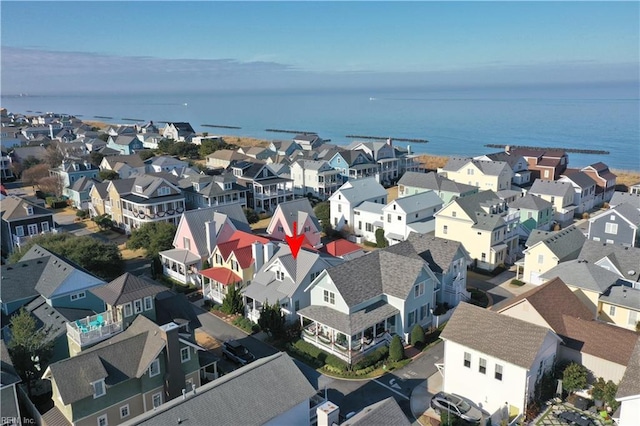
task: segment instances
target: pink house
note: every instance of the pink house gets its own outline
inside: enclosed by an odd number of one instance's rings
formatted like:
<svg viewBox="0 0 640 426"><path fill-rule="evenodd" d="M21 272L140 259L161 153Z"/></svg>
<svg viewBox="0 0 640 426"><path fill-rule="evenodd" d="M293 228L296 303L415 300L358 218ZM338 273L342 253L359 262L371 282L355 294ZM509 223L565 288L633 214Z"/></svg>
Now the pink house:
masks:
<svg viewBox="0 0 640 426"><path fill-rule="evenodd" d="M295 200L279 203L267 228L267 234L274 239L284 241L286 235L293 236L293 225L296 221L298 234L304 234L306 243L312 247L318 247L322 246L321 239L321 226L307 197Z"/></svg>

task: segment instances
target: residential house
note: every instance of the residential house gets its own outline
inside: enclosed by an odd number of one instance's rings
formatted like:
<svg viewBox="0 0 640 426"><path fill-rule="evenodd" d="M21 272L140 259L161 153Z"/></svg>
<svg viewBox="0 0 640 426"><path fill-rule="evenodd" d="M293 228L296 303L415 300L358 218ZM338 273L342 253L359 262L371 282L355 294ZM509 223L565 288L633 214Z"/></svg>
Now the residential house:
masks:
<svg viewBox="0 0 640 426"><path fill-rule="evenodd" d="M270 150L276 154L280 156L288 156L292 155L295 150L303 150L295 141L291 140L277 140L279 141L273 140L270 144L268 148Z"/></svg>
<svg viewBox="0 0 640 426"><path fill-rule="evenodd" d="M621 379L628 364L638 336L636 332L592 319L590 311L570 289L558 278L504 302L495 308L500 314L514 317L552 330L562 339L556 357L556 361L568 361L580 363L589 370L589 382L598 377L618 383Z"/></svg>
<svg viewBox="0 0 640 426"><path fill-rule="evenodd" d="M320 199L325 200L337 190L342 183L339 170L334 169L327 161L299 160L291 164L290 169L293 182L294 194L298 196L305 196L309 194Z"/></svg>
<svg viewBox="0 0 640 426"><path fill-rule="evenodd" d="M420 159L420 155L412 153L410 144L405 148L395 145L394 146L395 156L399 161L399 171L398 173L400 177L409 171L414 172L419 172L424 173L425 169L424 165Z"/></svg>
<svg viewBox="0 0 640 426"><path fill-rule="evenodd" d="M410 233L426 234L435 230L435 213L442 208L442 201L434 191L428 191L422 193L396 199L383 208L385 237L392 244L406 240Z"/></svg>
<svg viewBox="0 0 640 426"><path fill-rule="evenodd" d="M553 205L548 201L533 194L527 193L526 195L516 198L516 200L508 204L510 212L518 212L520 217L518 231L520 238L527 238L534 229L546 231L550 230L553 224L554 213L553 212Z"/></svg>
<svg viewBox="0 0 640 426"><path fill-rule="evenodd" d="M539 196L552 204L554 211L554 219L563 226L571 223L573 219L577 207L574 203L574 196L575 192L572 184L567 182L536 179L528 192L533 195Z"/></svg>
<svg viewBox="0 0 640 426"><path fill-rule="evenodd" d="M237 151L228 149L222 149L214 152L206 156L206 165L208 168L217 169L217 168L226 169L232 164L236 162L243 161L247 160L249 157Z"/></svg>
<svg viewBox="0 0 640 426"><path fill-rule="evenodd" d="M176 169L180 170L185 168L189 166L189 163L170 156L161 156L157 157L153 157L149 159L145 162L147 165L147 172L171 172Z"/></svg>
<svg viewBox="0 0 640 426"><path fill-rule="evenodd" d="M107 141L107 147L118 151L123 155L130 155L144 149L143 143L138 139L136 135L119 135L117 136L110 136Z"/></svg>
<svg viewBox="0 0 640 426"><path fill-rule="evenodd" d="M640 210L629 204L624 203L618 205L590 218L589 223L588 238L595 241L603 241L609 244L618 244L630 247L640 247L640 236L638 229L640 226Z"/></svg>
<svg viewBox="0 0 640 426"><path fill-rule="evenodd" d="M634 331L640 331L640 289L637 289L622 285L617 285L609 288L599 299L599 308L600 316L603 320Z"/></svg>
<svg viewBox="0 0 640 426"><path fill-rule="evenodd" d="M84 210L88 209L88 205L91 200L90 193L93 186L100 183L100 181L94 178L81 177L70 186L63 189L63 195L66 196L74 208Z"/></svg>
<svg viewBox="0 0 640 426"><path fill-rule="evenodd" d="M3 199L0 206L1 222L2 249L3 253L11 253L15 249L25 244L31 237L44 233L48 233L54 228L53 211L52 211L31 203L17 196L11 195Z"/></svg>
<svg viewBox="0 0 640 426"><path fill-rule="evenodd" d="M309 151L314 150L319 147L320 147L325 141L316 134L308 133L299 134L293 137L293 142L296 143L302 150Z"/></svg>
<svg viewBox="0 0 640 426"><path fill-rule="evenodd" d="M100 165L100 170L109 170L116 171L119 175L121 179L123 179L138 175L144 175L146 171L146 166L138 154L132 154L130 155L121 155L105 156Z"/></svg>
<svg viewBox="0 0 640 426"><path fill-rule="evenodd" d="M621 192L615 191L609 203L609 207L614 207L620 204L628 204L634 207L640 211L640 192L636 193L626 192Z"/></svg>
<svg viewBox="0 0 640 426"><path fill-rule="evenodd" d="M248 189L248 196L247 203L248 207L260 212L274 212L278 204L283 202L293 200L293 180L285 177L278 177L265 163L250 162L238 162L231 166L238 183Z"/></svg>
<svg viewBox="0 0 640 426"><path fill-rule="evenodd" d="M472 261L462 243L441 238L435 237L433 233L427 234L421 234L411 233L404 244L410 244L416 252L427 264L429 268L435 275L438 281L436 288L437 294L437 303L455 307L462 301L470 301L470 293L467 289L467 267Z"/></svg>
<svg viewBox="0 0 640 426"><path fill-rule="evenodd" d="M257 146L251 147L242 147L238 148L238 152L247 156L248 157L258 160L265 160L274 154L270 149Z"/></svg>
<svg viewBox="0 0 640 426"><path fill-rule="evenodd" d="M376 176L379 183L389 185L397 181L400 175L399 164L400 162L396 155L391 138L384 142L354 142L346 148L352 151L364 151L368 156L374 160L377 166L377 171Z"/></svg>
<svg viewBox="0 0 640 426"><path fill-rule="evenodd" d="M508 150L505 151L474 157L474 159L479 160L499 162L506 162L511 167L513 174L512 183L519 186L527 185L531 179L531 173L528 168L528 161L522 156L513 154Z"/></svg>
<svg viewBox="0 0 640 426"><path fill-rule="evenodd" d="M508 163L500 161L491 161L477 160L470 158L450 157L445 166L438 169L438 173L449 179L457 182L475 186L482 190L502 191L500 190L510 189L513 176L513 171Z"/></svg>
<svg viewBox="0 0 640 426"><path fill-rule="evenodd" d="M460 395L467 398L492 415L492 424L498 424L511 413L523 414L533 396L540 377L553 368L560 339L553 330L511 316L499 314L467 303L460 303L446 325L440 336L444 343L443 391Z"/></svg>
<svg viewBox="0 0 640 426"><path fill-rule="evenodd" d="M158 149L160 141L163 139L161 135L157 133L139 133L135 135L142 143L144 149Z"/></svg>
<svg viewBox="0 0 640 426"><path fill-rule="evenodd" d="M305 290L322 271L334 265L342 263L343 259L333 258L314 250L303 247L294 258L288 245L279 242L275 247L271 244L263 244L264 264L255 268L256 273L250 284L242 290L247 317L254 322L258 321L262 306L266 303L274 304L278 303L288 322L296 321L299 311L310 304L310 295ZM254 259L257 267L260 260L259 251L257 251Z"/></svg>
<svg viewBox="0 0 640 426"><path fill-rule="evenodd" d="M267 234L272 238L277 240L284 241L286 236L304 235L304 241L312 247L319 247L322 245L321 240L321 235L322 228L307 197L295 200L279 203L266 229Z"/></svg>
<svg viewBox="0 0 640 426"><path fill-rule="evenodd" d="M638 338L627 367L621 381L618 385L616 396L616 400L620 402L620 406L618 415L615 422L619 426L635 426L638 418L638 412L640 412L640 338Z"/></svg>
<svg viewBox="0 0 640 426"><path fill-rule="evenodd" d="M13 171L12 162L12 158L6 151L1 151L0 158L0 178L2 181L15 179Z"/></svg>
<svg viewBox="0 0 640 426"><path fill-rule="evenodd" d="M518 251L518 236L517 229L520 216L518 212L510 212L505 202L493 191L482 191L475 194L455 199L446 205L435 214L436 220L435 236L462 243L477 267L491 271L501 264L514 262Z"/></svg>
<svg viewBox="0 0 640 426"><path fill-rule="evenodd" d="M378 167L374 160L365 152L361 150L343 150L335 153L332 157L327 160L334 169L338 170L343 182L350 180L359 179L370 177L376 177L378 169Z"/></svg>
<svg viewBox="0 0 640 426"><path fill-rule="evenodd" d="M372 242L376 242L376 233L378 229L382 229L384 232L384 215L383 210L385 206L376 202L364 201L353 209L354 220L353 218L353 228L344 227L355 234L355 241L358 243L362 243L365 241Z"/></svg>
<svg viewBox="0 0 640 426"><path fill-rule="evenodd" d="M111 181L106 181L95 183L89 190L89 197L90 201L88 204L89 213L92 218L98 216L105 214L111 214L111 203L109 199L109 195L107 190Z"/></svg>
<svg viewBox="0 0 640 426"><path fill-rule="evenodd" d="M202 283L199 273L203 268L204 262L210 258L218 241L226 241L236 230L251 232L242 208L237 204L223 206L218 206L185 211L180 218L173 242L173 249L163 251L159 253L164 274L180 282L185 283L189 282L201 285Z"/></svg>
<svg viewBox="0 0 640 426"><path fill-rule="evenodd" d="M632 185L628 187L628 193L635 195L640 195L640 182L637 183Z"/></svg>
<svg viewBox="0 0 640 426"><path fill-rule="evenodd" d="M586 240L583 245L578 258L582 259L616 273L621 278L629 282L635 288L640 288L640 258L640 248L629 247Z"/></svg>
<svg viewBox="0 0 640 426"><path fill-rule="evenodd" d="M344 260L350 260L355 258L360 257L366 254L361 246L345 239L338 239L324 245L320 250L325 253L331 256L340 258Z"/></svg>
<svg viewBox="0 0 640 426"><path fill-rule="evenodd" d="M177 142L190 142L192 137L195 136L195 131L189 123L185 122L167 122L162 132L162 137L172 139Z"/></svg>
<svg viewBox="0 0 640 426"><path fill-rule="evenodd" d="M594 180L585 173L577 171L577 172L563 174L559 180L561 182L566 182L571 184L574 189L574 199L573 203L577 206L575 213L580 214L591 211L595 207L596 191L596 184Z"/></svg>
<svg viewBox="0 0 640 426"><path fill-rule="evenodd" d="M508 149L511 155L519 156L523 156L528 163L528 168L531 172L532 179L556 180L563 174L568 165L568 155L564 150L558 149L539 149L523 147L512 147Z"/></svg>
<svg viewBox="0 0 640 426"><path fill-rule="evenodd" d="M43 374L43 378L50 380L53 391L52 399L54 407L42 416L45 424L90 425L100 425L117 424L148 411L152 411L166 402L183 395L183 390L189 391L200 386L199 361L197 353L203 349L182 335L185 326L171 322L159 326L140 314L127 329L109 339L70 358L51 364Z"/></svg>
<svg viewBox="0 0 640 426"><path fill-rule="evenodd" d="M59 177L63 183L64 187L71 187L75 182L81 178L97 178L98 176L99 168L85 160L84 162L71 161L64 159L61 165L50 170L50 175Z"/></svg>
<svg viewBox="0 0 640 426"><path fill-rule="evenodd" d="M563 262L552 268L539 277L545 282L559 277L566 285L590 311L592 319L600 319L611 322L607 312L602 311L599 300L601 295L605 294L613 285L620 285L622 281L618 275L594 264L580 258Z"/></svg>
<svg viewBox="0 0 640 426"><path fill-rule="evenodd" d="M177 420L196 425L214 424L219 425L246 425L250 426L267 425L273 426L282 425L312 425L311 407L315 410L314 404L316 391L289 356L284 352L279 353L257 360L198 388L196 392L185 393L184 397L173 400L145 413L124 422L122 426L174 426ZM251 397L247 397L247 389L250 389Z"/></svg>
<svg viewBox="0 0 640 426"><path fill-rule="evenodd" d="M128 233L145 223L152 222L169 222L177 225L182 214L185 210L185 197L178 188L163 178L148 176L139 176L131 178L110 181L107 187L107 199L102 201L110 206L107 210L115 224ZM90 192L92 200L98 196L99 191L94 187Z"/></svg>
<svg viewBox="0 0 640 426"><path fill-rule="evenodd" d="M387 205L387 193L383 186L378 183L375 178L370 177L346 182L332 195L329 198L331 223L335 230L340 230L345 226L350 226L353 230L355 225L354 209L360 206L365 201Z"/></svg>
<svg viewBox="0 0 640 426"><path fill-rule="evenodd" d="M562 230L553 232L542 231L538 230L532 231L525 245L527 247L523 252L525 258L517 263L517 272L516 279L519 275L520 267L524 266L522 280L531 284L538 285L542 284L541 275L545 273L555 266L562 262L577 259L579 254L586 239L581 230L575 226L571 226Z"/></svg>
<svg viewBox="0 0 640 426"><path fill-rule="evenodd" d="M582 168L581 171L585 173L596 182L596 205L599 205L610 200L615 190L616 182L616 175L611 172L606 164L598 162Z"/></svg>
<svg viewBox="0 0 640 426"><path fill-rule="evenodd" d="M12 425L23 425L23 417L20 410L20 405L18 401L18 392L17 385L22 381L13 365L9 352L4 340L0 339L0 399L2 410L3 424Z"/></svg>
<svg viewBox="0 0 640 426"><path fill-rule="evenodd" d="M264 263L268 262L273 255L274 245L266 238L257 236L249 232L237 231L227 238L220 238L212 251L210 258L211 267L200 271L202 282L203 296L207 299L219 304L222 304L231 286L239 290L250 284L256 273Z"/></svg>
<svg viewBox="0 0 640 426"><path fill-rule="evenodd" d="M400 198L428 191L434 191L442 200L444 205L450 202L452 199L474 194L478 192L477 187L456 182L433 172L425 173L407 171L398 182L398 196Z"/></svg>
<svg viewBox="0 0 640 426"><path fill-rule="evenodd" d="M374 424L401 426L409 426L411 424L397 402L392 396L365 407L354 415L348 418L345 422L341 423L341 426L366 426Z"/></svg>
<svg viewBox="0 0 640 426"><path fill-rule="evenodd" d="M226 173L219 175L211 176L200 174L185 176L177 183L185 197L187 208L191 209L234 204L239 204L243 209L247 207L247 195L249 189L241 185L237 184L237 178L230 173Z"/></svg>
<svg viewBox="0 0 640 426"><path fill-rule="evenodd" d="M407 342L412 329L417 324L426 328L433 320L431 307L435 307L437 279L424 260L418 255L410 244L402 243L366 255L323 270L305 289L310 298L308 306L299 310L297 314L301 317L302 339L352 364L373 349L389 343L393 335L398 334Z"/></svg>
<svg viewBox="0 0 640 426"><path fill-rule="evenodd" d="M137 125L133 124L134 125L127 125L120 124L116 125L110 126L104 132L110 136L129 135L133 135L137 133Z"/></svg>

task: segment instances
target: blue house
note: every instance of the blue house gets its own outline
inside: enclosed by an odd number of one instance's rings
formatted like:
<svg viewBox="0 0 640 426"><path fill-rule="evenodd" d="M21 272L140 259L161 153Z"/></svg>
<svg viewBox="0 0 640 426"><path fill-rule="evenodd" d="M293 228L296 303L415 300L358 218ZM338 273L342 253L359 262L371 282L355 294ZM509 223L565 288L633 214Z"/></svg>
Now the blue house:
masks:
<svg viewBox="0 0 640 426"><path fill-rule="evenodd" d="M110 136L107 142L107 148L110 148L120 152L120 154L125 155L129 155L139 151L143 149L143 142L138 139L136 135L120 135L116 136Z"/></svg>
<svg viewBox="0 0 640 426"><path fill-rule="evenodd" d="M328 162L334 169L339 170L343 183L351 179L357 179L371 176L375 176L378 168L377 165L372 158L362 151L346 151L337 152Z"/></svg>

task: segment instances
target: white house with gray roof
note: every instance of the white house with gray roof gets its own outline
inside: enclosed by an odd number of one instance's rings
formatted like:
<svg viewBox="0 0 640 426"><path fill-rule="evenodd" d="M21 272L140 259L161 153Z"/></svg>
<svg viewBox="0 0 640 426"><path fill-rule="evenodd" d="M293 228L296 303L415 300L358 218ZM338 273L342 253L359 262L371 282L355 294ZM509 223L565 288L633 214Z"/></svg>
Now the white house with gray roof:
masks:
<svg viewBox="0 0 640 426"><path fill-rule="evenodd" d="M398 182L398 197L400 198L424 192L430 190L436 192L445 205L454 198L462 197L479 192L477 187L456 182L433 172L425 173L409 171L402 176Z"/></svg>
<svg viewBox="0 0 640 426"><path fill-rule="evenodd" d="M300 249L296 258L294 258L287 244L279 243L273 256L266 256L264 260L268 259L256 273L250 284L242 290L245 303L246 315L251 321L258 322L262 305L267 302L271 305L278 302L288 322L297 320L297 312L310 305L310 294L304 291L310 283L323 271L332 266L342 263L342 259L337 258L304 248Z"/></svg>
<svg viewBox="0 0 640 426"><path fill-rule="evenodd" d="M465 303L460 303L439 337L444 341L443 391L460 395L469 399L484 410L492 414L492 424L499 424L513 412L523 414L534 393L537 381L543 373L550 370L553 366L561 339L550 329Z"/></svg>
<svg viewBox="0 0 640 426"><path fill-rule="evenodd" d="M529 183L531 178L531 173L528 169L528 163L524 156L515 154L505 150L505 151L474 157L475 160L506 162L512 168L513 174L512 180L513 184L521 186Z"/></svg>
<svg viewBox="0 0 640 426"><path fill-rule="evenodd" d="M341 186L342 182L339 171L335 169L326 161L302 160L298 160L291 164L290 169L293 186L294 194L298 196L305 196L310 194L323 200L325 200Z"/></svg>
<svg viewBox="0 0 640 426"><path fill-rule="evenodd" d="M596 183L590 176L583 172L579 171L571 174L563 174L557 181L570 183L574 189L574 200L573 202L576 206L575 214L581 214L591 210L595 207L596 195L595 197L596 189Z"/></svg>
<svg viewBox="0 0 640 426"><path fill-rule="evenodd" d="M396 199L388 204L383 209L385 237L392 244L406 240L410 233L426 234L435 230L435 213L442 208L443 203L439 196L433 191L426 191L426 192Z"/></svg>
<svg viewBox="0 0 640 426"><path fill-rule="evenodd" d="M373 202L366 201L361 203L355 208L353 210L354 217L353 226L353 231L356 236L356 242L362 243L363 241L376 242L376 238L375 233L377 229L384 229L384 215L383 210L385 205Z"/></svg>
<svg viewBox="0 0 640 426"><path fill-rule="evenodd" d="M363 202L367 201L383 205L387 205L387 191L373 177L352 180L345 183L332 195L329 197L330 207L330 216L331 224L335 230L340 230L345 226L349 226L353 231L355 218L354 215L354 209L360 206Z"/></svg>
<svg viewBox="0 0 640 426"><path fill-rule="evenodd" d="M511 167L508 163L501 161L488 161L469 158L451 157L445 166L437 170L439 174L457 182L475 186L482 190L490 190L497 191L510 189L513 176L513 171Z"/></svg>
<svg viewBox="0 0 640 426"><path fill-rule="evenodd" d="M393 335L398 334L407 342L412 328L417 324L424 327L432 323L432 309L436 303L437 278L411 245L402 243L383 250L379 250L322 271L304 290L310 297L310 305L298 311L303 329L302 338L325 351L333 354L349 363L354 363L371 350L389 343Z"/></svg>

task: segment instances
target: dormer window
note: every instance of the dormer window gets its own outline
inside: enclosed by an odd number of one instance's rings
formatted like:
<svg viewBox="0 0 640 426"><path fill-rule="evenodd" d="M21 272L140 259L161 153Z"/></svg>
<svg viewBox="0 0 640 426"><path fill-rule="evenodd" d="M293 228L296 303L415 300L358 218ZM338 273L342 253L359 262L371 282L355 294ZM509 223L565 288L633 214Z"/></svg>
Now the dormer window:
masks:
<svg viewBox="0 0 640 426"><path fill-rule="evenodd" d="M144 192L143 191L143 189L141 185L135 185L135 192L140 193Z"/></svg>
<svg viewBox="0 0 640 426"><path fill-rule="evenodd" d="M170 188L166 186L165 186L158 188L158 195L160 196L169 195L170 193Z"/></svg>
<svg viewBox="0 0 640 426"><path fill-rule="evenodd" d="M28 205L26 207L25 205L27 215L30 216L34 214L34 211L32 206Z"/></svg>
<svg viewBox="0 0 640 426"><path fill-rule="evenodd" d="M231 190L232 186L232 184L230 183L225 183L224 185L224 189L227 190Z"/></svg>
<svg viewBox="0 0 640 426"><path fill-rule="evenodd" d="M284 272L277 270L276 273L276 279L279 281L283 281L285 275Z"/></svg>
<svg viewBox="0 0 640 426"><path fill-rule="evenodd" d="M200 191L200 184L198 183L193 183L193 187L196 191Z"/></svg>
<svg viewBox="0 0 640 426"><path fill-rule="evenodd" d="M104 378L100 380L92 383L91 384L93 388L93 397L94 399L105 395L106 394L106 390L104 382Z"/></svg>

